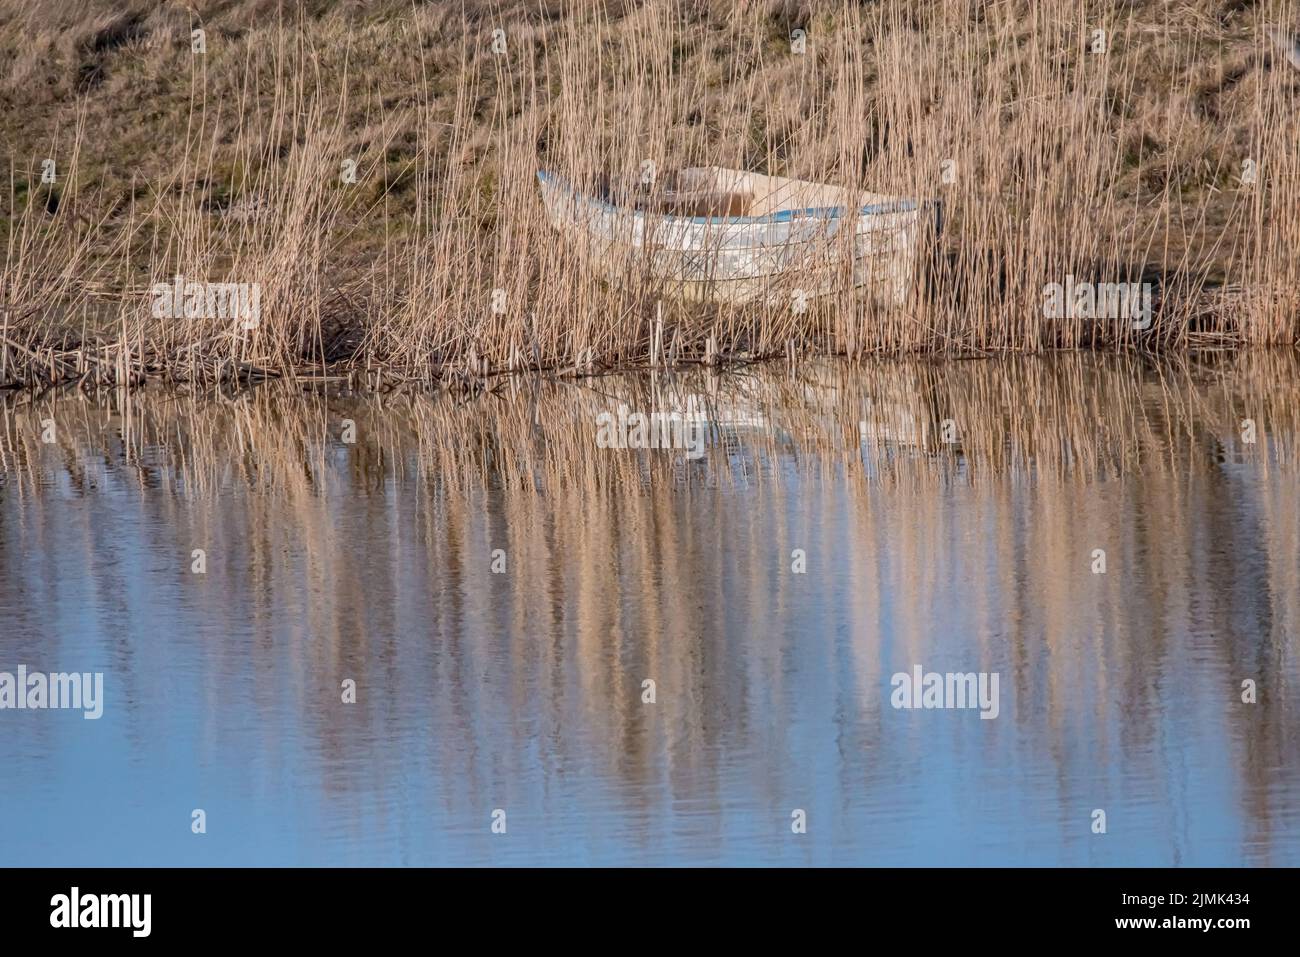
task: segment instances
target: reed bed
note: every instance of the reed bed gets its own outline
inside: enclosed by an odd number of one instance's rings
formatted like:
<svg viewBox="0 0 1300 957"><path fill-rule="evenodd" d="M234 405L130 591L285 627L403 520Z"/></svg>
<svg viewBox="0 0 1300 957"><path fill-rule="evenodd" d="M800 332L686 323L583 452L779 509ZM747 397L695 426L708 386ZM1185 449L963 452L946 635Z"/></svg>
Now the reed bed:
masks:
<svg viewBox="0 0 1300 957"><path fill-rule="evenodd" d="M623 369L827 356L988 355L1089 347L1134 352L1245 344L1295 344L1300 329L1300 77L1279 40L1300 30L1295 0L1254 4L1039 2L714 3L661 0L625 5L581 1L561 4L198 4L192 12L165 3L0 5L0 72L10 167L0 285L0 387L309 379L380 389L418 383L481 391L488 376L531 369L570 377ZM748 307L688 306L631 255L615 281L582 249L554 232L538 196L537 170L553 170L572 182L625 181L690 164L735 167L942 202L945 229L928 247L907 305L886 311L844 290L796 312L781 295ZM1156 311L1151 327L1045 316L1044 288L1068 281L1151 283ZM258 319L157 316L157 289L179 282L241 283L260 290Z"/></svg>

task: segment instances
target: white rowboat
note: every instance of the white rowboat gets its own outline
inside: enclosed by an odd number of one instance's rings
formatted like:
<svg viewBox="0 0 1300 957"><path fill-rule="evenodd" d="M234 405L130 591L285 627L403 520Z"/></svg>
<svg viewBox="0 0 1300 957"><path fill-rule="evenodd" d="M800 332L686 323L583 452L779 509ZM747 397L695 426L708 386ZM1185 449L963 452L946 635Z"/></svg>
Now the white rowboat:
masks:
<svg viewBox="0 0 1300 957"><path fill-rule="evenodd" d="M917 257L923 235L939 228L939 205L935 202L854 192L831 185L715 167L686 168L667 178L668 188L632 190L617 198L607 185L583 193L552 173L538 172L543 199L553 225L586 248L610 277L624 277L640 266L688 300L716 302L794 301L828 294L849 286L862 290L878 303L895 307L905 304L915 278Z"/></svg>

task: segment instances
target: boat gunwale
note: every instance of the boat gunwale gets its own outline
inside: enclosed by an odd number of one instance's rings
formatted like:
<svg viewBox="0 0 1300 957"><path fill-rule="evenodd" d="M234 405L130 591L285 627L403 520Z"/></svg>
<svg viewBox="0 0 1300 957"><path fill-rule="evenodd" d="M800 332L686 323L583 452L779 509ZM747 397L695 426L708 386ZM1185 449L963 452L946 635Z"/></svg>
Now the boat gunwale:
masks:
<svg viewBox="0 0 1300 957"><path fill-rule="evenodd" d="M661 220L698 225L718 224L727 225L760 225L789 222L799 219L833 220L846 216L847 206L812 207L796 210L781 210L757 216L703 217L690 217L651 213L631 207L618 205L581 191L554 173L538 169L537 176L542 187L551 186L602 210L648 217L653 216ZM909 199L898 199L885 203L871 204L857 208L857 215L864 216L893 215L915 212L930 203Z"/></svg>

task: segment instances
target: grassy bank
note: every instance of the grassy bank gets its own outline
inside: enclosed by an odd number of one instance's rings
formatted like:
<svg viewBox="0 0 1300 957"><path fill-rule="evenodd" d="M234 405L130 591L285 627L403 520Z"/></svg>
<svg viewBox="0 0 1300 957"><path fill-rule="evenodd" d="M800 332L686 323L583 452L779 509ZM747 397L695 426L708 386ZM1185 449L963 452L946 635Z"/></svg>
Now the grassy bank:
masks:
<svg viewBox="0 0 1300 957"><path fill-rule="evenodd" d="M74 380L87 384L289 376L342 377L361 385L472 380L507 369L589 370L787 355L986 354L1084 346L1161 349L1225 343L1295 343L1300 332L1300 76L1273 41L1274 30L1300 31L1297 0L1088 3L1071 0L840 3L282 3L242 0L196 4L56 2L40 6L0 0L0 137L11 172L0 210L7 239L0 282L0 386ZM575 181L639 175L648 160L656 169L717 164L943 201L946 226L905 309L883 311L843 293L796 312L781 301L743 308L682 306L643 268L611 283L586 252L553 233L538 196L536 170L550 168ZM1157 310L1152 328L1044 316L1044 285L1068 279L1152 282ZM259 322L154 317L154 285L184 280L257 284Z"/></svg>

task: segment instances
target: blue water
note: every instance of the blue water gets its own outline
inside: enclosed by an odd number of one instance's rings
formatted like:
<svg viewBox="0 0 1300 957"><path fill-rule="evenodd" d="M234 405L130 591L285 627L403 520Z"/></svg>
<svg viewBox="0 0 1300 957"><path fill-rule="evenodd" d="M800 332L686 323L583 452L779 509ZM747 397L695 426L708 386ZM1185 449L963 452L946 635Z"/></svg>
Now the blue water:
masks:
<svg viewBox="0 0 1300 957"><path fill-rule="evenodd" d="M388 441L369 423L355 446L332 439L327 425L350 407L267 397L242 449L224 412L193 417L136 399L136 409L55 407L61 441L43 446L31 436L41 413L4 409L9 440L0 487L0 668L104 673L104 717L90 722L75 711L0 711L0 865L479 864L1300 865L1300 704L1296 660L1300 610L1300 487L1277 428L1262 451L1236 443L1234 408L1203 421L1189 402L1191 441L1177 437L1114 470L1014 468L970 451L893 450L916 469L890 482L851 460L813 471L784 433L746 460L714 443L702 468L743 462L738 482L599 482L585 477L458 489L430 444L444 413L437 400L375 412L403 442ZM891 675L924 670L999 674L999 716L988 721L971 709L900 710L891 706ZM1113 397L1125 409L1159 404L1135 376L1131 394ZM530 401L524 392L483 413L490 426ZM1241 680L1257 682L1258 702L1241 702ZM207 572L191 573L192 549L206 551ZM1106 549L1107 571L1093 574L1093 548ZM357 703L342 703L343 680L356 680ZM492 573L493 549L505 550L506 572ZM806 833L791 832L794 810L806 812ZM193 810L205 811L206 833L192 832ZM1095 809L1106 812L1106 833L1092 832ZM644 679L655 681L655 703L642 703ZM806 571L792 571L793 550L805 552ZM505 833L492 833L495 810L505 811Z"/></svg>

